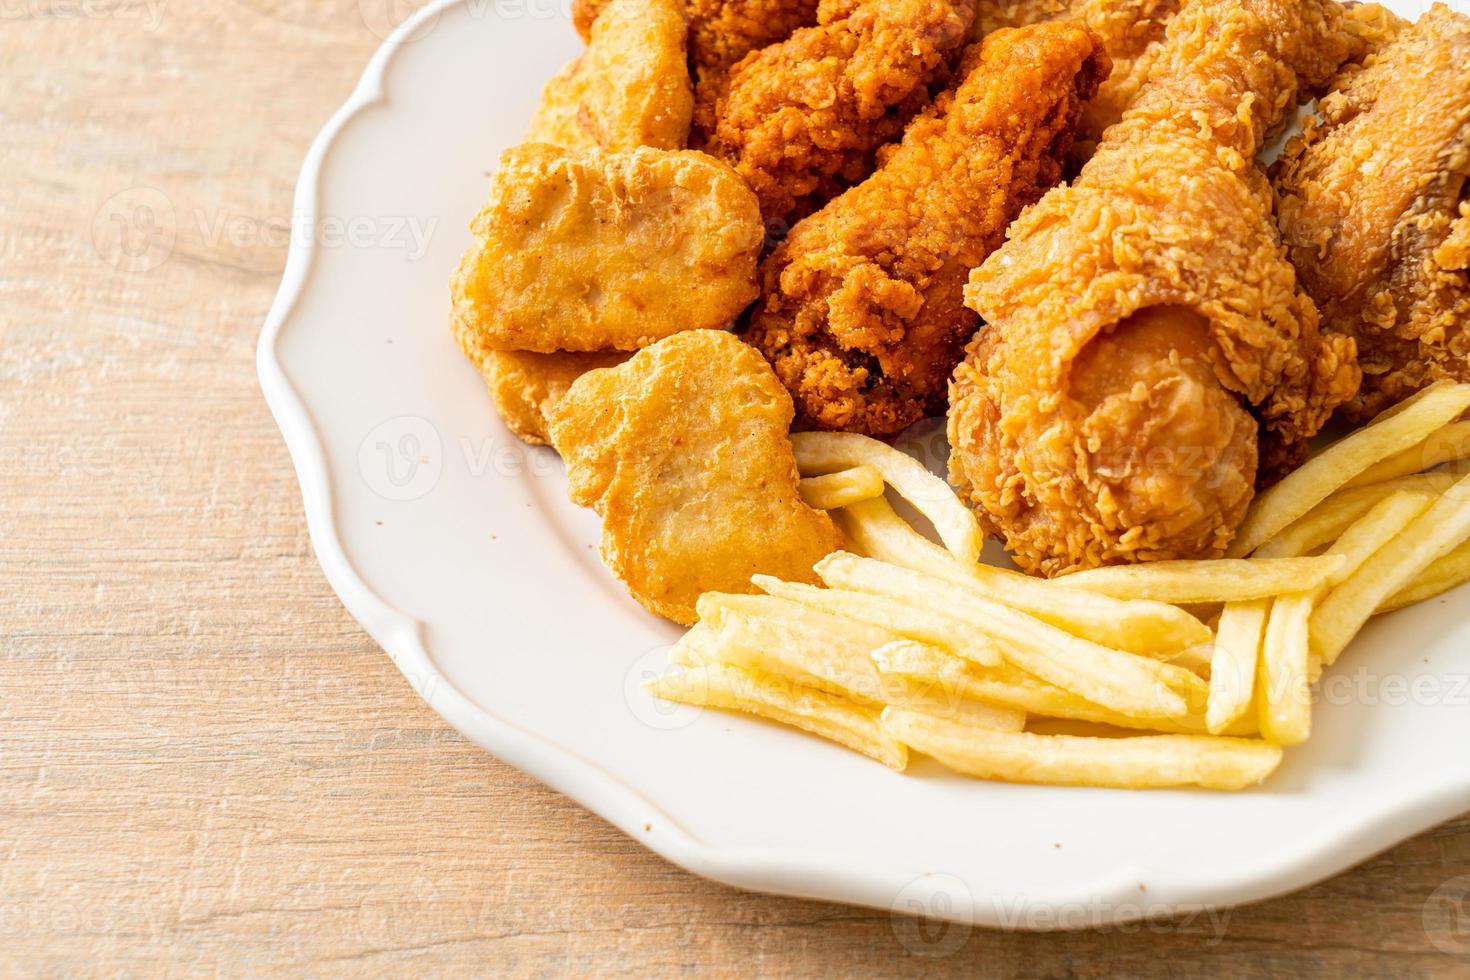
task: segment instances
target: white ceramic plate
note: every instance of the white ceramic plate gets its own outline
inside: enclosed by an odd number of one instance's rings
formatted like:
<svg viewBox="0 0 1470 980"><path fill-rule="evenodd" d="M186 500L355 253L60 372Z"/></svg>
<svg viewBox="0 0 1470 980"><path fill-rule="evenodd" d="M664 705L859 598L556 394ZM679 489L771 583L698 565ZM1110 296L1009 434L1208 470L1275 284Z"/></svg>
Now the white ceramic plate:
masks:
<svg viewBox="0 0 1470 980"><path fill-rule="evenodd" d="M1470 806L1470 625L1455 608L1463 593L1373 623L1326 686L1313 737L1261 790L1240 794L1040 788L969 781L925 764L902 776L827 742L752 719L658 704L641 691L679 631L642 611L596 559L597 517L568 503L561 466L551 451L524 448L496 419L480 380L449 337L447 283L500 150L517 140L543 81L580 47L558 5L462 0L425 8L389 39L308 155L296 198L296 231L286 274L258 347L259 374L301 480L312 540L332 586L435 711L484 748L564 792L677 864L732 885L1014 928L1071 927L1259 899L1322 879Z"/></svg>

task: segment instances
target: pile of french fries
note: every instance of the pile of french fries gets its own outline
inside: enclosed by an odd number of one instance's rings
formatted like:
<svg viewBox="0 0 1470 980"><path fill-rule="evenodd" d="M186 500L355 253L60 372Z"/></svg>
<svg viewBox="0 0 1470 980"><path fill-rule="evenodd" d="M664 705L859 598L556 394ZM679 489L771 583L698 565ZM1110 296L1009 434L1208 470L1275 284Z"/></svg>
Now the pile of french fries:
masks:
<svg viewBox="0 0 1470 980"><path fill-rule="evenodd" d="M1334 663L1370 617L1432 597L1470 578L1470 422L1457 421L1470 407L1470 386L1445 383L1426 389L1319 453L1255 501L1226 558L1099 568L1044 581L979 562L983 536L974 516L944 482L908 455L865 436L803 432L793 436L805 500L834 514L852 550L826 556L814 569L824 587L755 576L756 595L708 593L698 602L699 621L671 651L673 669L648 684L653 694L679 702L748 712L811 731L902 771L913 749L965 775L1007 781L1139 788L1185 786L1238 790L1259 783L1280 764L1283 749L1310 735L1313 682ZM890 489L932 524L942 548L901 518L884 495Z"/></svg>

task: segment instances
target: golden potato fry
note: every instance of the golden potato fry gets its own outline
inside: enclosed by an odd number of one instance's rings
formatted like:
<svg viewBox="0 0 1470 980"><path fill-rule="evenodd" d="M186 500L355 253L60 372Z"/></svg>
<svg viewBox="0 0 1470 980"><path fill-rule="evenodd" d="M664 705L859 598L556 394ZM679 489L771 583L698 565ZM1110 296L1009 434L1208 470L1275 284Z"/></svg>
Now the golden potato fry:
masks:
<svg viewBox="0 0 1470 980"><path fill-rule="evenodd" d="M878 649L871 655L888 691L899 678L945 692L950 696L987 703L1028 713L1033 719L1044 717L1079 720L1121 728L1184 734L1205 732L1203 714L1174 718L1137 716L1116 712L1034 676L1009 663L990 668L972 663L935 648L911 641L902 641ZM1241 719L1224 733L1249 736L1258 730L1253 719Z"/></svg>
<svg viewBox="0 0 1470 980"><path fill-rule="evenodd" d="M1031 783L1129 788L1152 788L1193 785L1212 789L1239 790L1259 783L1278 767L1282 757L1281 748L1260 741L1201 735L1164 735L1111 738L995 732L890 707L883 710L881 723L896 739L963 774L980 778Z"/></svg>
<svg viewBox="0 0 1470 980"><path fill-rule="evenodd" d="M1354 488L1425 471L1437 465L1470 457L1470 421L1461 421L1448 424L1433 432L1420 444L1373 465L1346 484L1346 488Z"/></svg>
<svg viewBox="0 0 1470 980"><path fill-rule="evenodd" d="M1168 657L1166 662L1186 669L1207 681L1211 672L1214 649L1214 644L1212 640L1207 642L1194 645Z"/></svg>
<svg viewBox="0 0 1470 980"><path fill-rule="evenodd" d="M1465 477L1438 499L1368 561L1327 595L1318 606L1310 621L1311 649L1326 667L1331 665L1376 609L1407 586L1430 565L1470 537L1470 477Z"/></svg>
<svg viewBox="0 0 1470 980"><path fill-rule="evenodd" d="M768 576L752 576L753 584L769 594L844 618L871 625L916 641L945 649L979 664L994 665L1003 662L1000 649L995 640L985 633L975 629L963 620L935 610L906 603L890 597L838 589L824 589L800 583L785 582Z"/></svg>
<svg viewBox="0 0 1470 980"><path fill-rule="evenodd" d="M590 370L614 366L626 360L630 355L623 352L565 352L541 353L522 351L486 351L480 368L497 411L509 429L523 441L535 445L548 445L547 413L578 377Z"/></svg>
<svg viewBox="0 0 1470 980"><path fill-rule="evenodd" d="M701 625L708 624L715 630L709 649L720 662L790 678L800 683L861 703L884 703L882 684L870 656L872 651L899 639L896 634L768 595L736 595L711 592L699 597L698 608Z"/></svg>
<svg viewBox="0 0 1470 980"><path fill-rule="evenodd" d="M1327 496L1370 467L1423 441L1428 435L1459 416L1470 404L1470 385L1442 382L1428 387L1380 415L1374 421L1321 451L1254 501L1226 554L1234 559L1249 554L1324 500Z"/></svg>
<svg viewBox="0 0 1470 980"><path fill-rule="evenodd" d="M697 667L720 663L719 648L720 631L711 624L700 622L691 627L669 651L669 664L687 667Z"/></svg>
<svg viewBox="0 0 1470 980"><path fill-rule="evenodd" d="M1331 589L1350 577L1430 506L1430 498L1416 491L1402 490L1377 502L1361 517L1351 524L1325 553L1343 559L1338 568L1321 583L1302 592L1280 597L1270 609L1257 687L1261 733L1270 741L1287 746L1303 743L1310 734L1310 683L1321 670L1312 660L1309 625L1314 608Z"/></svg>
<svg viewBox="0 0 1470 980"><path fill-rule="evenodd" d="M1324 553L1343 557L1343 563L1313 592L1313 602L1319 601L1328 590L1340 584L1367 563L1373 555L1395 538L1432 505L1432 498L1412 491L1400 491L1382 500L1356 521Z"/></svg>
<svg viewBox="0 0 1470 980"><path fill-rule="evenodd" d="M1160 677L1160 669L1171 666L1098 645L968 590L922 573L839 551L818 562L817 572L828 586L890 596L959 617L999 641L1005 658L1034 675L1122 713L1156 717L1178 717L1188 714L1187 702Z"/></svg>
<svg viewBox="0 0 1470 980"><path fill-rule="evenodd" d="M686 20L683 0L610 0L591 29L587 49L552 78L546 86L527 133L527 141L548 143L575 150L597 147L607 150L629 150L641 146L677 151L686 147L693 110L693 93L686 57Z"/></svg>
<svg viewBox="0 0 1470 980"><path fill-rule="evenodd" d="M884 482L881 472L869 465L862 465L821 475L804 477L799 484L799 491L808 505L820 510L834 510L851 504L881 496L884 492Z"/></svg>
<svg viewBox="0 0 1470 980"><path fill-rule="evenodd" d="M701 153L642 148L623 153L592 151L580 157L546 144L526 144L506 152L492 181L489 200L471 225L475 240L462 259L452 282L452 326L464 352L479 364L490 350L568 351L633 350L685 329L724 328L757 296L755 270L764 235L756 198L729 166Z"/></svg>
<svg viewBox="0 0 1470 980"><path fill-rule="evenodd" d="M978 563L963 565L904 522L882 498L844 507L836 516L851 544L871 557L940 578L956 586L977 591L983 597L1000 602L1068 632L1109 647L1150 656L1168 656L1211 639L1211 631L1195 617L1176 607L1146 600L1122 600L1064 587L1007 570Z"/></svg>
<svg viewBox="0 0 1470 980"><path fill-rule="evenodd" d="M933 474L919 461L895 448L868 436L845 432L804 432L792 434L792 441L800 471L805 477L868 464L878 470L889 485L932 523L941 540L955 557L966 564L977 563L984 538L977 520L944 479Z"/></svg>
<svg viewBox="0 0 1470 980"><path fill-rule="evenodd" d="M662 675L645 685L654 696L687 704L747 712L810 732L870 757L900 772L907 766L907 748L881 726L877 712L823 692L801 686L787 679L724 665L710 665Z"/></svg>
<svg viewBox="0 0 1470 980"><path fill-rule="evenodd" d="M1459 479L1454 473L1434 472L1395 479L1368 486L1336 492L1253 553L1252 557L1294 557L1308 554L1321 546L1336 540L1345 530L1382 500L1399 492L1414 492L1430 499L1447 491Z"/></svg>
<svg viewBox="0 0 1470 980"><path fill-rule="evenodd" d="M811 568L817 559L842 546L841 534L826 513L808 508L797 494L797 470L786 433L793 415L792 402L765 359L738 338L720 331L687 331L654 345L620 366L583 374L553 409L549 424L553 443L566 462L571 500L596 509L603 518L601 556L638 601L657 614L688 625L696 620L695 601L707 591L750 592L750 575L764 572L788 580L816 581Z"/></svg>
<svg viewBox="0 0 1470 980"><path fill-rule="evenodd" d="M1396 610L1439 595L1470 580L1470 541L1462 543L1424 569L1407 585L1379 606L1375 613L1384 613Z"/></svg>
<svg viewBox="0 0 1470 980"><path fill-rule="evenodd" d="M1326 580L1343 562L1336 555L1304 558L1227 559L1160 561L1132 565L1097 568L1065 575L1055 581L1068 588L1094 592L1119 598L1137 597L1172 603L1238 602L1307 590Z"/></svg>
<svg viewBox="0 0 1470 980"><path fill-rule="evenodd" d="M934 679L896 674L883 676L887 704L936 717L997 731L1022 731L1026 725L1027 717L1024 711L995 705L966 697Z"/></svg>
<svg viewBox="0 0 1470 980"><path fill-rule="evenodd" d="M1247 714L1250 708L1256 683L1257 665L1270 602L1267 598L1225 604L1217 627L1213 653L1207 713L1207 727L1212 734L1222 734Z"/></svg>
<svg viewBox="0 0 1470 980"><path fill-rule="evenodd" d="M1308 627L1315 590L1278 597L1271 606L1260 663L1257 699L1261 734L1276 745L1289 746L1303 743L1310 734L1311 710Z"/></svg>

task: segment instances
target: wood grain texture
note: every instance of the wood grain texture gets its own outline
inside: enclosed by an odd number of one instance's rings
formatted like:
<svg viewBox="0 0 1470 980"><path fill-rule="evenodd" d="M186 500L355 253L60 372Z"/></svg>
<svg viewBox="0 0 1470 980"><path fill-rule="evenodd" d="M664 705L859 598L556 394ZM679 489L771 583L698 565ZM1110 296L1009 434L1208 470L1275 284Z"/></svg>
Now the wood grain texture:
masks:
<svg viewBox="0 0 1470 980"><path fill-rule="evenodd" d="M1470 907L1427 900L1448 880L1452 900L1470 876L1470 821L1452 822L1320 887L1218 918L1059 936L945 931L879 912L738 893L675 869L573 804L467 744L427 709L332 595L311 554L292 466L254 381L253 346L283 267L295 175L312 136L349 92L395 6L388 0L153 0L15 0L0 7L0 572L0 974L296 973L573 975L745 971L785 975L974 973L1035 976L1446 976L1470 974Z"/></svg>

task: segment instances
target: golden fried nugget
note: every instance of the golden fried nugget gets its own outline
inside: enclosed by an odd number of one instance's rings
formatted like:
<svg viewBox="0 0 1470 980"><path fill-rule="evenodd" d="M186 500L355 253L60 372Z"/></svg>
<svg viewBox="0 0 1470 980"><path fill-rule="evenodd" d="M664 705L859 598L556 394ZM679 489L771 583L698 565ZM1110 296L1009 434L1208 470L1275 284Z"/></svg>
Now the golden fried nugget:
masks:
<svg viewBox="0 0 1470 980"><path fill-rule="evenodd" d="M527 139L577 149L595 147L622 151L643 145L672 150L686 147L693 106L693 94L686 56L686 19L682 0L611 0L592 26L587 50L565 66L546 86L527 133Z"/></svg>
<svg viewBox="0 0 1470 980"><path fill-rule="evenodd" d="M547 416L552 406L563 397L578 377L593 369L616 366L629 358L628 353L615 351L571 352L488 351L484 360L479 366L497 411L509 429L523 441L535 445L549 445Z"/></svg>
<svg viewBox="0 0 1470 980"><path fill-rule="evenodd" d="M652 345L619 367L588 372L553 408L549 417L552 442L566 460L571 500L596 509L603 517L601 552L605 564L626 584L633 597L652 612L686 625L696 622L695 602L704 591L752 593L751 576L760 572L791 581L816 582L812 565L844 543L830 517L805 505L798 493L798 472L787 432L794 413L791 399L761 355L733 335L721 331L701 330L681 333Z"/></svg>
<svg viewBox="0 0 1470 980"><path fill-rule="evenodd" d="M580 157L546 144L526 144L507 151L492 184L488 203L471 224L475 237L452 280L452 326L466 354L479 364L487 350L573 351L633 350L685 329L726 327L757 296L755 269L764 234L755 195L726 164L696 151L664 151L647 148L612 155L593 150Z"/></svg>

